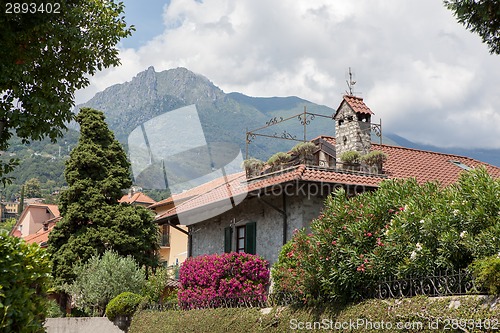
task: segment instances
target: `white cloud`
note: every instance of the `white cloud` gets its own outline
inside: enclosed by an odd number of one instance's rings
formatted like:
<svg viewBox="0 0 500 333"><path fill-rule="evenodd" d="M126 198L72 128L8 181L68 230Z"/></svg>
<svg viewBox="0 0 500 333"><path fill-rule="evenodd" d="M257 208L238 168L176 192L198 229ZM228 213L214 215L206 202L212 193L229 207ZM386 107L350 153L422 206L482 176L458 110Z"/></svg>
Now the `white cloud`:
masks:
<svg viewBox="0 0 500 333"><path fill-rule="evenodd" d="M112 84L128 81L139 72L152 65L159 71L182 66L205 76L226 92L237 91L253 96L283 96L294 95L336 108L347 88L345 83L347 68L353 67L358 82L353 91L361 93L368 105L384 122L384 131L397 133L414 140L447 146L488 147L500 147L497 131L500 125L499 113L500 57L490 55L479 37L469 32L457 22L439 0L360 0L356 1L324 0L299 1L233 0L172 0L163 13L165 30L139 49L121 50L122 67L105 71L92 78L92 87L77 96L82 103L96 92Z"/></svg>

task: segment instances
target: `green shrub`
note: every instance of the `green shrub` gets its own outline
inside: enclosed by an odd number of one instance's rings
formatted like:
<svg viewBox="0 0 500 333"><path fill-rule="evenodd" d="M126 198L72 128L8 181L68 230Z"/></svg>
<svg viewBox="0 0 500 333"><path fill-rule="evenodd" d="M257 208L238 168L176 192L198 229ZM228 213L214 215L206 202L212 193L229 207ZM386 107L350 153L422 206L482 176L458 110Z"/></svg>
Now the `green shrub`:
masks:
<svg viewBox="0 0 500 333"><path fill-rule="evenodd" d="M50 300L48 305L47 312L47 318L58 318L63 317L66 315L65 314L61 309L58 303L54 300Z"/></svg>
<svg viewBox="0 0 500 333"><path fill-rule="evenodd" d="M374 166L379 165L387 161L387 154L381 151L378 151L374 150L361 157L360 160L364 163L370 166Z"/></svg>
<svg viewBox="0 0 500 333"><path fill-rule="evenodd" d="M265 163L262 161L258 159L254 158L253 158L248 159L243 161L243 166L248 176L251 177L258 176L264 167Z"/></svg>
<svg viewBox="0 0 500 333"><path fill-rule="evenodd" d="M116 252L110 251L106 251L102 256L94 255L86 264L77 264L74 269L75 273L77 277L73 283L65 286L66 291L72 296L75 301L76 305L87 313L94 315L102 316L109 301L123 292L128 291L136 293L140 293L145 283L145 277L144 270L140 268L132 257L121 257Z"/></svg>
<svg viewBox="0 0 500 333"><path fill-rule="evenodd" d="M142 291L142 295L146 297L147 301L154 303L164 303L167 299L170 300L176 297L176 291L168 292L167 288L167 284L169 280L174 278L176 274L176 270L178 273L178 268L174 266L174 269L164 267L160 267L156 269L155 273L150 275L148 279L145 283Z"/></svg>
<svg viewBox="0 0 500 333"><path fill-rule="evenodd" d="M361 154L359 152L355 151L345 151L347 152L343 152L340 157L341 161L345 163L355 164L360 163L361 158Z"/></svg>
<svg viewBox="0 0 500 333"><path fill-rule="evenodd" d="M302 142L300 143L299 143L291 149L291 153L298 155L300 163L308 163L312 160L313 154L317 148L315 144L311 142Z"/></svg>
<svg viewBox="0 0 500 333"><path fill-rule="evenodd" d="M141 302L144 298L143 296L130 292L123 292L111 300L106 307L106 315L109 320L114 321L117 316L123 316L132 317Z"/></svg>
<svg viewBox="0 0 500 333"><path fill-rule="evenodd" d="M490 294L495 295L500 295L500 254L495 255L474 261L471 266L476 282L479 286L488 290Z"/></svg>
<svg viewBox="0 0 500 333"><path fill-rule="evenodd" d="M0 234L0 332L10 333L45 332L43 325L48 305L46 296L46 292L49 284L51 268L48 254L36 244L26 244L22 239L8 236L3 230Z"/></svg>
<svg viewBox="0 0 500 333"><path fill-rule="evenodd" d="M271 168L274 172L275 171L279 169L285 164L289 162L291 158L291 155L287 153L282 152L278 152L273 155L268 159L267 163Z"/></svg>

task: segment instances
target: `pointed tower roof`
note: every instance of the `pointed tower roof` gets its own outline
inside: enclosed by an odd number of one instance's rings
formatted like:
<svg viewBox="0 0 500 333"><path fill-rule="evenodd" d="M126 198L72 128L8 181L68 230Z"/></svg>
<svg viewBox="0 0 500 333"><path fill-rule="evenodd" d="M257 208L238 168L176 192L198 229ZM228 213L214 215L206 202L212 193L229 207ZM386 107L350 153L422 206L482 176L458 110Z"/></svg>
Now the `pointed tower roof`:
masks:
<svg viewBox="0 0 500 333"><path fill-rule="evenodd" d="M335 113L334 117L335 119L337 115L343 104L343 103L347 103L354 112L357 113L363 114L374 115L374 114L367 105L363 102L363 98L355 96L349 95L344 95L342 101L337 109L336 113Z"/></svg>

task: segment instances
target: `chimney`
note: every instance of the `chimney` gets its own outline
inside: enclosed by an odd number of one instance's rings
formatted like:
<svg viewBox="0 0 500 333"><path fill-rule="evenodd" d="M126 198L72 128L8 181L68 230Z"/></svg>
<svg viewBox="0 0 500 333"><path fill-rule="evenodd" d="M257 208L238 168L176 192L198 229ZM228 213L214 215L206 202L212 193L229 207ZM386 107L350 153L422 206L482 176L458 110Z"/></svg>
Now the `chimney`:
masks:
<svg viewBox="0 0 500 333"><path fill-rule="evenodd" d="M334 116L336 135L336 157L337 163L342 163L340 158L343 153L347 151L356 151L363 155L367 154L371 148L371 116L374 113L367 107L362 98L349 95L344 95L343 99Z"/></svg>

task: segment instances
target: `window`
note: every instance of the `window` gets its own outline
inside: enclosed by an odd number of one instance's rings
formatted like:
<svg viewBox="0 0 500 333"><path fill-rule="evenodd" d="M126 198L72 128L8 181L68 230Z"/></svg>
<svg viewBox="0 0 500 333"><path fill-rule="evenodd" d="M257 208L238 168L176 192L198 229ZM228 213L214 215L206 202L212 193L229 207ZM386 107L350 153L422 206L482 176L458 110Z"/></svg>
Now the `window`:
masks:
<svg viewBox="0 0 500 333"><path fill-rule="evenodd" d="M161 235L160 246L165 247L169 247L170 245L170 226L166 224L161 226Z"/></svg>
<svg viewBox="0 0 500 333"><path fill-rule="evenodd" d="M241 253L241 252L245 252L245 236L246 226L240 226L236 228L237 232L236 233L236 252Z"/></svg>
<svg viewBox="0 0 500 333"><path fill-rule="evenodd" d="M472 168L466 165L459 161L454 160L450 160L451 163L463 169L468 171L472 170Z"/></svg>
<svg viewBox="0 0 500 333"><path fill-rule="evenodd" d="M230 226L225 228L224 233L224 250L227 254L232 251L235 251L239 253L243 252L251 254L256 254L256 222L249 222L247 224L235 227Z"/></svg>

